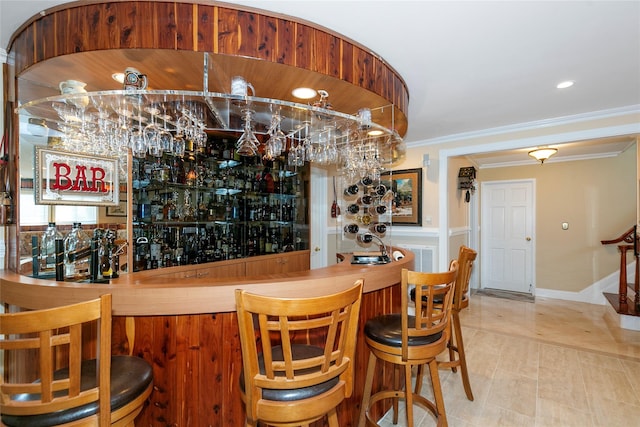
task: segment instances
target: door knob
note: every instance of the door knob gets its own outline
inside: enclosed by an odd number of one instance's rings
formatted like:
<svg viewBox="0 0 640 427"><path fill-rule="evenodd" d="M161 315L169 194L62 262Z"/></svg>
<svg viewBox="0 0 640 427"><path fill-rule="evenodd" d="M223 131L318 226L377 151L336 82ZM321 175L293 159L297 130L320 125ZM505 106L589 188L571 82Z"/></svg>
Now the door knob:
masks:
<svg viewBox="0 0 640 427"><path fill-rule="evenodd" d="M531 241L532 240L531 237L526 237L526 241Z"/></svg>
<svg viewBox="0 0 640 427"><path fill-rule="evenodd" d="M321 251L320 247L317 247L317 245L314 249L315 252L319 252Z"/></svg>

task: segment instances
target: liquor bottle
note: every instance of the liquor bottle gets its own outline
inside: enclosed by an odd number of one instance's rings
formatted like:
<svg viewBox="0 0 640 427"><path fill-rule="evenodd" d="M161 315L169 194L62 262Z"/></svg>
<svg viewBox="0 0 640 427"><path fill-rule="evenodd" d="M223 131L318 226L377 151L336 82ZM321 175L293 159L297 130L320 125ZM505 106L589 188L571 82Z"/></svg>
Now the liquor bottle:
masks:
<svg viewBox="0 0 640 427"><path fill-rule="evenodd" d="M225 234L222 238L222 245L221 247L223 259L229 259L229 243L227 238L226 233Z"/></svg>
<svg viewBox="0 0 640 427"><path fill-rule="evenodd" d="M370 195L364 195L358 199L358 203L364 205L370 205L373 201L373 197Z"/></svg>
<svg viewBox="0 0 640 427"><path fill-rule="evenodd" d="M179 184L185 184L186 182L186 174L184 161L181 157L176 157L176 160L174 164L174 168L176 172L176 182Z"/></svg>
<svg viewBox="0 0 640 427"><path fill-rule="evenodd" d="M152 221L162 221L163 219L163 205L161 200L159 194L156 193L151 202L151 215Z"/></svg>
<svg viewBox="0 0 640 427"><path fill-rule="evenodd" d="M265 238L265 252L268 253L272 253L273 251L273 244L272 235L267 232L267 234Z"/></svg>
<svg viewBox="0 0 640 427"><path fill-rule="evenodd" d="M232 218L232 203L231 199L227 196L225 202L225 209L224 220L229 222Z"/></svg>
<svg viewBox="0 0 640 427"><path fill-rule="evenodd" d="M259 230L258 249L259 254L264 254L266 251L266 242L264 226L261 225Z"/></svg>
<svg viewBox="0 0 640 427"><path fill-rule="evenodd" d="M89 235L83 231L79 222L75 222L71 230L64 239L64 245L65 281L81 281L90 279L90 273L89 269L90 265L91 243L91 239Z"/></svg>
<svg viewBox="0 0 640 427"><path fill-rule="evenodd" d="M231 219L236 220L240 219L240 206L238 200L236 196L233 197L233 198L231 210Z"/></svg>
<svg viewBox="0 0 640 427"><path fill-rule="evenodd" d="M270 219L271 211L271 207L267 202L266 198L263 198L263 201L261 207L261 213L262 211L261 218L262 220L267 221Z"/></svg>
<svg viewBox="0 0 640 427"><path fill-rule="evenodd" d="M56 261L55 241L58 239L63 240L63 235L57 230L55 222L49 222L47 228L41 237L40 250L40 273L55 273Z"/></svg>
<svg viewBox="0 0 640 427"><path fill-rule="evenodd" d="M287 233L284 238L283 241L283 252L290 252L294 250L294 246L293 242L292 235L291 233Z"/></svg>
<svg viewBox="0 0 640 427"><path fill-rule="evenodd" d="M196 217L196 208L191 203L191 192L188 190L184 190L184 202L182 210L182 220L187 221L194 221Z"/></svg>
<svg viewBox="0 0 640 427"><path fill-rule="evenodd" d="M175 221L176 219L176 206L172 196L168 194L167 201L163 208L163 216L165 221Z"/></svg>
<svg viewBox="0 0 640 427"><path fill-rule="evenodd" d="M361 181L364 186L368 186L372 184L373 182L372 178L368 176L366 176L362 178Z"/></svg>
<svg viewBox="0 0 640 427"><path fill-rule="evenodd" d="M359 205L355 204L351 204L347 207L347 211L351 214L357 214L359 211Z"/></svg>
<svg viewBox="0 0 640 427"><path fill-rule="evenodd" d="M384 205L377 205L375 208L376 213L380 215L382 215L386 213L387 209L388 208Z"/></svg>
<svg viewBox="0 0 640 427"><path fill-rule="evenodd" d="M203 221L207 220L208 216L208 211L207 206L204 201L204 194L200 194L199 196L198 211L198 219L199 221Z"/></svg>
<svg viewBox="0 0 640 427"><path fill-rule="evenodd" d="M222 141L223 147L222 153L222 158L226 160L229 160L233 158L232 150L232 146L227 139L223 139Z"/></svg>
<svg viewBox="0 0 640 427"><path fill-rule="evenodd" d="M349 224L344 227L344 229L345 233L352 234L356 234L359 230L359 228L357 224Z"/></svg>
<svg viewBox="0 0 640 427"><path fill-rule="evenodd" d="M271 241L272 243L272 253L278 253L280 250L279 233L275 232L278 230L275 227L272 231Z"/></svg>
<svg viewBox="0 0 640 427"><path fill-rule="evenodd" d="M216 205L214 199L212 195L209 195L209 200L207 204L207 220L212 221L216 219Z"/></svg>
<svg viewBox="0 0 640 427"><path fill-rule="evenodd" d="M345 187L344 194L347 196L351 196L355 195L359 192L359 188L358 185L354 185L351 185L346 188Z"/></svg>
<svg viewBox="0 0 640 427"><path fill-rule="evenodd" d="M371 234L365 233L357 236L357 240L362 243L369 243L373 241L373 237Z"/></svg>
<svg viewBox="0 0 640 427"><path fill-rule="evenodd" d="M144 222L151 222L151 204L147 194L146 190L142 189L140 199L138 203L138 220Z"/></svg>
<svg viewBox="0 0 640 427"><path fill-rule="evenodd" d="M251 257L256 255L257 239L256 228L252 227L250 232L250 236L247 243L247 256Z"/></svg>
<svg viewBox="0 0 640 427"><path fill-rule="evenodd" d="M383 234L386 232L387 228L385 224L381 223L375 223L377 224L372 224L369 228L370 231L377 234Z"/></svg>

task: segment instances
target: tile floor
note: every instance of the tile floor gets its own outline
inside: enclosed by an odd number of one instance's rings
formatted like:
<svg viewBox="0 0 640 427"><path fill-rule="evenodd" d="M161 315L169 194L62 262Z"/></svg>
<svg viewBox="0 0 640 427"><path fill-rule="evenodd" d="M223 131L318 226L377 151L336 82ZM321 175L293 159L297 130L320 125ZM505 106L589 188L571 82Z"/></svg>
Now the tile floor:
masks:
<svg viewBox="0 0 640 427"><path fill-rule="evenodd" d="M640 332L619 329L611 307L541 298L537 298L535 303L514 301L478 295L473 295L469 309L462 313L463 333L472 389L475 397L473 402L466 399L459 374L446 370L440 370L449 427L523 426L539 427L600 426L605 427L640 426L640 349ZM431 414L418 407L414 410L416 427L435 426L435 421ZM382 427L393 426L390 413L379 422ZM423 394L429 397L431 385L428 378L423 386ZM407 426L402 408L398 426Z"/></svg>

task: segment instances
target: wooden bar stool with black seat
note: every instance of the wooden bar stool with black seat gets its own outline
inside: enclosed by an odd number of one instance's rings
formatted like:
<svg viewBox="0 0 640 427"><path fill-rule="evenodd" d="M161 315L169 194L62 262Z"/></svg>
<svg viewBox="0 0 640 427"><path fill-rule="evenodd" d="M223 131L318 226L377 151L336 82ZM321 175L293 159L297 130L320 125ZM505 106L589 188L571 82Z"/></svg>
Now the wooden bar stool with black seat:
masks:
<svg viewBox="0 0 640 427"><path fill-rule="evenodd" d="M460 367L463 386L468 400L473 401L474 399L470 383L464 348L464 344L460 319L460 311L469 306L469 285L473 264L477 256L477 252L470 248L463 245L459 248L458 260L458 274L456 279L452 310L452 324L453 330L448 344L449 354L449 361L438 361L439 368L451 368L453 372L457 372L457 367ZM418 378L418 385L421 385L423 370L420 366ZM415 302L415 296L412 291L412 298Z"/></svg>
<svg viewBox="0 0 640 427"><path fill-rule="evenodd" d="M432 273L415 272L403 268L401 283L401 313L397 313L378 316L368 320L364 327L365 340L370 352L361 411L358 426L377 425L371 418L370 411L378 401L392 399L394 414L393 423L397 424L398 416L397 406L399 398L405 398L407 423L408 427L413 427L413 403L418 404L433 413L439 426L447 426L443 395L439 378L436 356L446 349L450 333L450 322L455 280L457 275L457 262L453 262L448 272ZM395 389L390 390L383 389L371 395L377 359L393 364L395 376L400 367L404 368L404 387L395 381ZM411 384L412 367L428 364L434 395L434 402L430 401L415 391ZM409 296L408 289L411 284L415 286L416 300L426 300L422 310L415 310L415 315L409 315ZM419 384L415 384L418 391Z"/></svg>
<svg viewBox="0 0 640 427"><path fill-rule="evenodd" d="M306 425L327 416L329 426L338 427L337 406L346 398L351 396L353 385L353 365L363 281L358 279L353 287L335 294L308 298L281 298L258 295L236 289L236 302L243 361L243 371L240 379L241 383L242 398L245 404L247 426L257 426L258 422L278 426Z"/></svg>
<svg viewBox="0 0 640 427"><path fill-rule="evenodd" d="M111 356L111 295L103 295L99 299L60 307L0 315L0 349L4 351L5 363L10 368L0 386L0 411L3 425L12 426L46 427L51 426L134 426L134 419L139 414L152 390L153 380L152 367L143 359L131 356ZM11 364L31 359L37 360L38 381L30 382L12 378ZM96 359L81 360L85 352ZM55 369L54 362L60 364L61 369Z"/></svg>
<svg viewBox="0 0 640 427"><path fill-rule="evenodd" d="M450 341L448 346L450 359L449 361L439 361L437 365L441 368L451 368L453 372L456 372L456 368L460 367L462 380L465 392L468 400L473 401L474 399L470 383L465 353L460 317L460 311L469 306L469 285L473 264L477 256L477 252L470 248L463 245L459 248L458 263L458 275L456 279L454 296L452 310L452 326L453 328Z"/></svg>

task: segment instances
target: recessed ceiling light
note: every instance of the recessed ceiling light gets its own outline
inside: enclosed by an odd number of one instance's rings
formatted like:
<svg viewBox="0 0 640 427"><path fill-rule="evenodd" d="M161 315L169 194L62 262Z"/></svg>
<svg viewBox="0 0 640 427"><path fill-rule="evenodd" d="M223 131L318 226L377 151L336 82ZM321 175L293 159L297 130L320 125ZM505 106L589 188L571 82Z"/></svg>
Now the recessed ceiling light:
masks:
<svg viewBox="0 0 640 427"><path fill-rule="evenodd" d="M293 90L292 93L293 96L300 99L309 99L313 98L317 96L317 91L311 88L301 87L300 87Z"/></svg>
<svg viewBox="0 0 640 427"><path fill-rule="evenodd" d="M124 73L120 72L118 73L113 73L111 77L112 77L112 79L122 84L124 83Z"/></svg>
<svg viewBox="0 0 640 427"><path fill-rule="evenodd" d="M558 86L555 86L559 89L563 89L568 88L574 85L574 81L568 80L569 81L564 81L556 85Z"/></svg>
<svg viewBox="0 0 640 427"><path fill-rule="evenodd" d="M367 133L370 136L379 136L383 134L383 131L376 129L377 130L372 130Z"/></svg>

